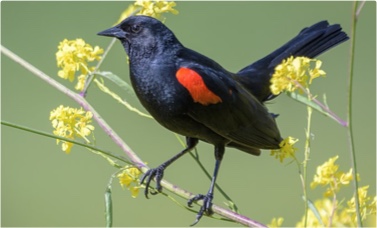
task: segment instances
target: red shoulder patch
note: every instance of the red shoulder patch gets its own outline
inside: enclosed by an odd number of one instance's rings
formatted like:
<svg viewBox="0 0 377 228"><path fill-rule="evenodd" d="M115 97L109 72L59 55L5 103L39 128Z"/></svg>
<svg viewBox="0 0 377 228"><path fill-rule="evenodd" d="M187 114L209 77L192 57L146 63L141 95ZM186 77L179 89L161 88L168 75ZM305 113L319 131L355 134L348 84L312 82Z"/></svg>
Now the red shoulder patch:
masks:
<svg viewBox="0 0 377 228"><path fill-rule="evenodd" d="M202 78L198 73L191 69L187 68L181 68L176 72L176 77L181 85L185 87L189 92L194 101L199 103L203 105L216 104L220 102L222 102L221 98L215 94L210 90L208 88L205 84Z"/></svg>

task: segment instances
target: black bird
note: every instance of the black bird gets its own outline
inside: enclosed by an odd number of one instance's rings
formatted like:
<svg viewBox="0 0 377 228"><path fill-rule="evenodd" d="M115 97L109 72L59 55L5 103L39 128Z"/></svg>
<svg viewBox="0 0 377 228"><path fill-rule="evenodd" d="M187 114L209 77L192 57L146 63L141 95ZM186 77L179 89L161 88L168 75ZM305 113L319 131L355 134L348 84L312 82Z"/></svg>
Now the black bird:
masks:
<svg viewBox="0 0 377 228"><path fill-rule="evenodd" d="M164 171L170 164L194 148L200 140L214 145L214 151L216 163L210 187L207 194L198 194L187 202L190 207L194 201L203 200L203 204L196 218L195 225L205 213L210 215L215 182L226 147L232 147L253 155L260 155L260 149L278 149L282 139L275 121L276 116L268 112L263 103L275 97L270 91L270 79L275 67L285 59L291 56L303 56L312 58L348 39L339 24L329 25L327 21L322 21L302 30L297 36L275 51L265 57L235 73L231 73L211 59L182 45L171 30L159 21L153 18L145 16L131 16L117 25L97 34L104 36L114 37L120 40L129 57L131 83L139 99L146 109L161 125L170 130L186 137L186 148L170 159L159 166L146 172L141 181L146 183L145 194L148 198L149 187L151 180L155 178L157 191L163 190L160 183L163 177Z"/></svg>

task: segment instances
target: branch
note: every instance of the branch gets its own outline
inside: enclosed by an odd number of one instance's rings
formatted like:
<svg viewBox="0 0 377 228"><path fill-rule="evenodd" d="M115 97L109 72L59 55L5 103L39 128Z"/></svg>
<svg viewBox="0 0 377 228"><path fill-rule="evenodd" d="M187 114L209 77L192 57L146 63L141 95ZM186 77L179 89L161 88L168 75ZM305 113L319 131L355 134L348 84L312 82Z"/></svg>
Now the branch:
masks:
<svg viewBox="0 0 377 228"><path fill-rule="evenodd" d="M105 132L125 153L129 158L132 163L136 166L144 173L149 169L147 165L141 160L121 138L117 133L112 130L112 129L93 107L79 94L76 93L69 89L50 77L43 72L24 60L20 57L1 45L1 52L8 57L25 68L38 77L53 87L62 92L75 101L86 110L93 112L93 117L99 125ZM217 214L239 223L251 227L264 227L266 226L247 217L224 208L214 205L212 207L213 212ZM181 188L163 179L160 184L169 191L183 198L188 199L192 198L195 194ZM200 201L196 204L202 205L202 201Z"/></svg>

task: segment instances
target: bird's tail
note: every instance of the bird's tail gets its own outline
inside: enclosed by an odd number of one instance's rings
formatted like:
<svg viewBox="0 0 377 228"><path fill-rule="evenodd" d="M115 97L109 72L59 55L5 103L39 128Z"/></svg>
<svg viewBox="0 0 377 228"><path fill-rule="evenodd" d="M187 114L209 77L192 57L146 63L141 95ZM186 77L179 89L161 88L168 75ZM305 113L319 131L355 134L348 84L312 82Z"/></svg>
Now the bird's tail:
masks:
<svg viewBox="0 0 377 228"><path fill-rule="evenodd" d="M262 102L273 99L275 96L271 94L269 87L270 85L270 79L275 67L285 59L291 56L295 57L302 56L313 58L333 47L349 39L346 33L344 32L339 24L329 25L328 21L321 21L309 27L305 28L295 37L281 47L265 57L246 67L239 71L236 77L239 82Z"/></svg>

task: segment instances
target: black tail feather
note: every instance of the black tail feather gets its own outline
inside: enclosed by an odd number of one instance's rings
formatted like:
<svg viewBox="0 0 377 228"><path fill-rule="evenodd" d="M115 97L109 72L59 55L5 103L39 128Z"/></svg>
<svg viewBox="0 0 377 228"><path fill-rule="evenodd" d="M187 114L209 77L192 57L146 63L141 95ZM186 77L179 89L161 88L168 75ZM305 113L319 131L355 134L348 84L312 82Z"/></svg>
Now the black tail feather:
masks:
<svg viewBox="0 0 377 228"><path fill-rule="evenodd" d="M252 93L261 101L263 102L274 98L276 96L272 96L269 88L270 84L270 79L275 67L285 59L291 56L297 57L298 56L303 56L313 58L333 47L349 39L346 33L343 32L341 26L338 24L331 25L326 21L322 21L303 29L299 34L284 45L267 56L244 68L237 73L237 79Z"/></svg>

